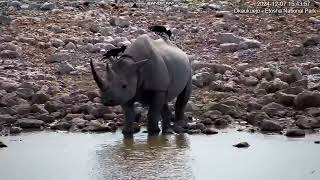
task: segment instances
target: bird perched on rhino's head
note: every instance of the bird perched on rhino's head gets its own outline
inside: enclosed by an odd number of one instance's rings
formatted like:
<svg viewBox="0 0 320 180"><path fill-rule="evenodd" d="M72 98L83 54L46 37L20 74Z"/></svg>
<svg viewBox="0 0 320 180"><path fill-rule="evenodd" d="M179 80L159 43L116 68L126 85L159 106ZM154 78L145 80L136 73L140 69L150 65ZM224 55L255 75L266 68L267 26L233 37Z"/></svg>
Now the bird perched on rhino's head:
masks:
<svg viewBox="0 0 320 180"><path fill-rule="evenodd" d="M174 125L173 129L179 132L184 131L185 119L183 114L191 93L191 78L192 74L191 65L185 52L169 42L162 39L154 40L147 35L140 35L125 51L116 62L112 62L111 65L107 63L105 79L102 79L95 70L92 60L90 64L94 80L100 89L102 102L105 106L112 106L121 105L125 113L125 125L123 129L123 134L134 134L133 125L135 117L134 102L139 102L145 105L149 106L148 115L148 123L147 127L149 134L159 133L158 123L161 115L163 120L162 125L162 133L172 133L170 122L173 117L169 109L168 102L176 98Z"/></svg>

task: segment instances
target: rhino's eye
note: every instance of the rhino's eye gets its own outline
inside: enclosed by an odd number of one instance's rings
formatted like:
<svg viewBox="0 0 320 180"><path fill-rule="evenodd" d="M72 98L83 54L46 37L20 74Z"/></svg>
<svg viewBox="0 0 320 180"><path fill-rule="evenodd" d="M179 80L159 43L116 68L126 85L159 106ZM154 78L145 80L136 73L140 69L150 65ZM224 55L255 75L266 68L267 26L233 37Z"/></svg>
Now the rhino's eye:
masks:
<svg viewBox="0 0 320 180"><path fill-rule="evenodd" d="M125 85L124 83L122 86L123 89L126 89L127 87L126 83Z"/></svg>

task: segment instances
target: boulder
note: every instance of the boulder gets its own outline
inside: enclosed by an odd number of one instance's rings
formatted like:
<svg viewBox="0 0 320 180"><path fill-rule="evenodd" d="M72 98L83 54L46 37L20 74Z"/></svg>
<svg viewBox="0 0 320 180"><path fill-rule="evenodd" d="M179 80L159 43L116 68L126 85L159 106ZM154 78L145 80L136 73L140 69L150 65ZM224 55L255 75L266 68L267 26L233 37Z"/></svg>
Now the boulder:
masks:
<svg viewBox="0 0 320 180"><path fill-rule="evenodd" d="M295 107L299 109L303 109L311 107L320 107L320 92L318 91L303 91L296 96L294 101Z"/></svg>
<svg viewBox="0 0 320 180"><path fill-rule="evenodd" d="M305 136L305 132L303 130L299 129L290 129L284 134L288 137L304 137Z"/></svg>
<svg viewBox="0 0 320 180"><path fill-rule="evenodd" d="M41 5L40 10L49 11L47 10L52 10L57 6L53 3L49 2L45 2L45 3Z"/></svg>
<svg viewBox="0 0 320 180"><path fill-rule="evenodd" d="M17 122L17 124L22 128L26 128L24 129L31 128L42 128L40 127L44 125L44 122L41 120L33 119L25 118L21 118L23 119L19 119Z"/></svg>
<svg viewBox="0 0 320 180"><path fill-rule="evenodd" d="M273 121L269 120L266 120L262 121L262 122L260 126L261 131L265 131L278 132L283 130L283 127L277 123Z"/></svg>

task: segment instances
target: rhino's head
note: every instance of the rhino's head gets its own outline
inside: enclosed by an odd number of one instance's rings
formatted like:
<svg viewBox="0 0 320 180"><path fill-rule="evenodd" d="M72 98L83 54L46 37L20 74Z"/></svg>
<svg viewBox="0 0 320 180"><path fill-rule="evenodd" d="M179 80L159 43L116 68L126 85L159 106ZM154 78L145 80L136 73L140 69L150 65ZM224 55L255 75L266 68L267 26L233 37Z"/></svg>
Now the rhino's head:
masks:
<svg viewBox="0 0 320 180"><path fill-rule="evenodd" d="M138 76L138 70L149 60L143 60L138 62L134 62L130 57L121 57L117 62L113 62L111 67L107 62L106 67L106 76L103 80L97 73L94 67L92 60L91 60L90 64L94 80L100 89L101 93L101 99L103 104L107 106L113 106L120 105L124 104L130 100L135 96L137 88Z"/></svg>

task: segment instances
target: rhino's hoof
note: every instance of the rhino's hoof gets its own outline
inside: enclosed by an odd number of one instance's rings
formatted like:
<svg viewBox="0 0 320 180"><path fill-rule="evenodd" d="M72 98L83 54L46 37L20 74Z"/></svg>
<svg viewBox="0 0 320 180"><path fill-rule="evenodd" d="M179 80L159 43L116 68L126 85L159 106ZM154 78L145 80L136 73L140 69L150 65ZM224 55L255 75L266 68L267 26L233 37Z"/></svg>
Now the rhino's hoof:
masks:
<svg viewBox="0 0 320 180"><path fill-rule="evenodd" d="M162 134L166 135L169 134L174 134L174 130L170 128L166 128L162 130Z"/></svg>
<svg viewBox="0 0 320 180"><path fill-rule="evenodd" d="M154 136L159 135L160 131L159 127L158 129L148 129L148 135L150 136Z"/></svg>

